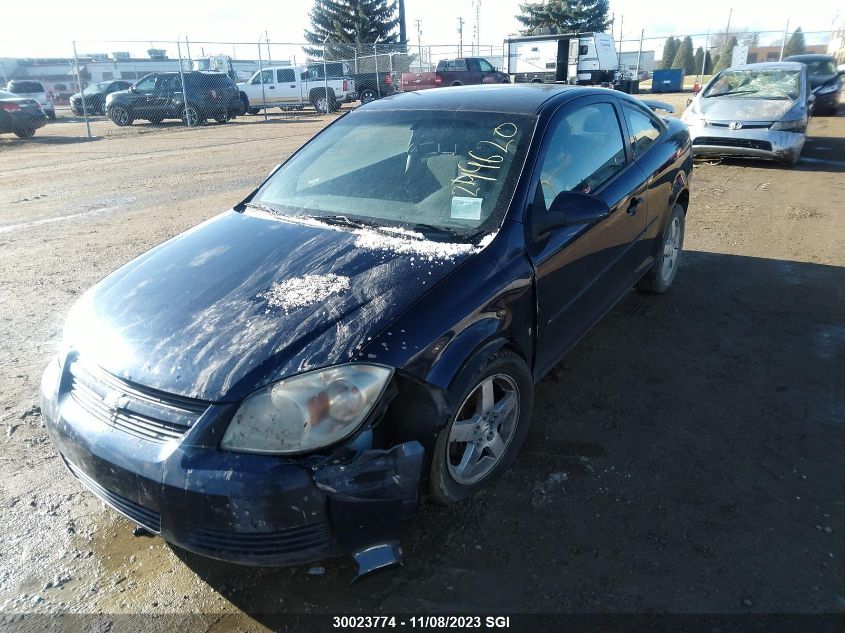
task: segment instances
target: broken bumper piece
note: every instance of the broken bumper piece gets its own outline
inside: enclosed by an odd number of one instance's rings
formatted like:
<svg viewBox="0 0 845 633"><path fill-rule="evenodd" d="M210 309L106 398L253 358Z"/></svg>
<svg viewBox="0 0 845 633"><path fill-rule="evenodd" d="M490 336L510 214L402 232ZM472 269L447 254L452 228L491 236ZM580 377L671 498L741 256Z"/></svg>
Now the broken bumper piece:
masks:
<svg viewBox="0 0 845 633"><path fill-rule="evenodd" d="M400 543L401 521L415 515L418 501L418 491L424 451L420 443L414 441L399 445L390 450L371 450L364 452L348 464L331 465L320 468L315 475L316 486L327 495L332 529L343 549L350 552L358 565L357 578L374 571L402 563L402 551Z"/></svg>

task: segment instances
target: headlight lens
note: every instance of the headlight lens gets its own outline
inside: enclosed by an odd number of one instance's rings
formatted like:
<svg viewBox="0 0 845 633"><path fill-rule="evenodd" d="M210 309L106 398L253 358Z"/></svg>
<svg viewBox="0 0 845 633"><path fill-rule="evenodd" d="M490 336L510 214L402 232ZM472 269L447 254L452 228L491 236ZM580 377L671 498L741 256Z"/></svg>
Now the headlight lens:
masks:
<svg viewBox="0 0 845 633"><path fill-rule="evenodd" d="M683 122L687 125L701 125L705 124L705 120L698 112L694 111L692 107L689 107L683 114L681 118Z"/></svg>
<svg viewBox="0 0 845 633"><path fill-rule="evenodd" d="M806 121L802 117L801 119L785 120L777 121L772 124L771 129L773 130L788 131L803 132L806 126Z"/></svg>
<svg viewBox="0 0 845 633"><path fill-rule="evenodd" d="M236 452L283 455L303 453L326 447L344 439L356 431L379 400L392 374L392 370L381 366L364 364L350 364L306 373L273 384L254 393L243 402L232 419L221 442L221 448Z"/></svg>

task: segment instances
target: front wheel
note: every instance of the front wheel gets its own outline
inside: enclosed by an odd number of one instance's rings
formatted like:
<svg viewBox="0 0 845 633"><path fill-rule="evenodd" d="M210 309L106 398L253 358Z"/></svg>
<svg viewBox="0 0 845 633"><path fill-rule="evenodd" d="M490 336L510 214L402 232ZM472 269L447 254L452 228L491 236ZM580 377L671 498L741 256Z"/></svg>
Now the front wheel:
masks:
<svg viewBox="0 0 845 633"><path fill-rule="evenodd" d="M201 113L198 107L192 104L188 104L182 111L181 118L184 124L191 127L199 126L204 124L206 119Z"/></svg>
<svg viewBox="0 0 845 633"><path fill-rule="evenodd" d="M431 470L430 491L435 501L443 503L455 502L468 497L485 487L513 461L523 442L529 426L533 401L533 382L529 369L522 358L509 350L501 350L491 356L473 376L458 377L453 388L461 393L450 394L458 404L449 422L441 431L436 442Z"/></svg>
<svg viewBox="0 0 845 633"><path fill-rule="evenodd" d="M668 221L652 268L641 278L637 285L638 290L649 293L662 294L668 291L676 276L682 252L685 227L685 212L683 207L676 203L673 207Z"/></svg>
<svg viewBox="0 0 845 633"><path fill-rule="evenodd" d="M122 127L131 125L133 121L132 117L127 109L123 106L112 106L110 113L110 118L115 124Z"/></svg>

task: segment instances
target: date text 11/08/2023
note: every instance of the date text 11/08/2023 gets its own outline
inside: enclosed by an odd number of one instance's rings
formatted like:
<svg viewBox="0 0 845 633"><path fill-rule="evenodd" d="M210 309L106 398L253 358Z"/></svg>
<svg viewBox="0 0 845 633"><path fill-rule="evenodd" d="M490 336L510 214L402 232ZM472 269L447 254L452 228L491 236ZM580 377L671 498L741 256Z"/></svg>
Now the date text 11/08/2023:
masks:
<svg viewBox="0 0 845 633"><path fill-rule="evenodd" d="M437 630L448 629L510 629L510 616L467 616L445 615L405 616L360 616L332 616L332 628L338 630L367 629L433 629Z"/></svg>

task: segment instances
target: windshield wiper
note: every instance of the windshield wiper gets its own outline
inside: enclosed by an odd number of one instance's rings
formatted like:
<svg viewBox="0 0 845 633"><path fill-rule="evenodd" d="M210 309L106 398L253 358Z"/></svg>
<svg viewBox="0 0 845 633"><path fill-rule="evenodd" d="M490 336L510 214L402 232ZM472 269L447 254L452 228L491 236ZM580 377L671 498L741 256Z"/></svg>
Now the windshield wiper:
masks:
<svg viewBox="0 0 845 633"><path fill-rule="evenodd" d="M258 202L254 202L250 201L250 202L245 203L245 206L274 214L275 215L280 215L281 213L277 210L271 207Z"/></svg>
<svg viewBox="0 0 845 633"><path fill-rule="evenodd" d="M424 234L431 233L441 235L453 236L457 234L455 230L445 227L422 223L416 223L410 229Z"/></svg>
<svg viewBox="0 0 845 633"><path fill-rule="evenodd" d="M310 216L314 219L328 224L356 228L365 228L379 225L373 222L370 222L356 218L357 219L352 219L345 215L339 214L333 215L322 215Z"/></svg>

